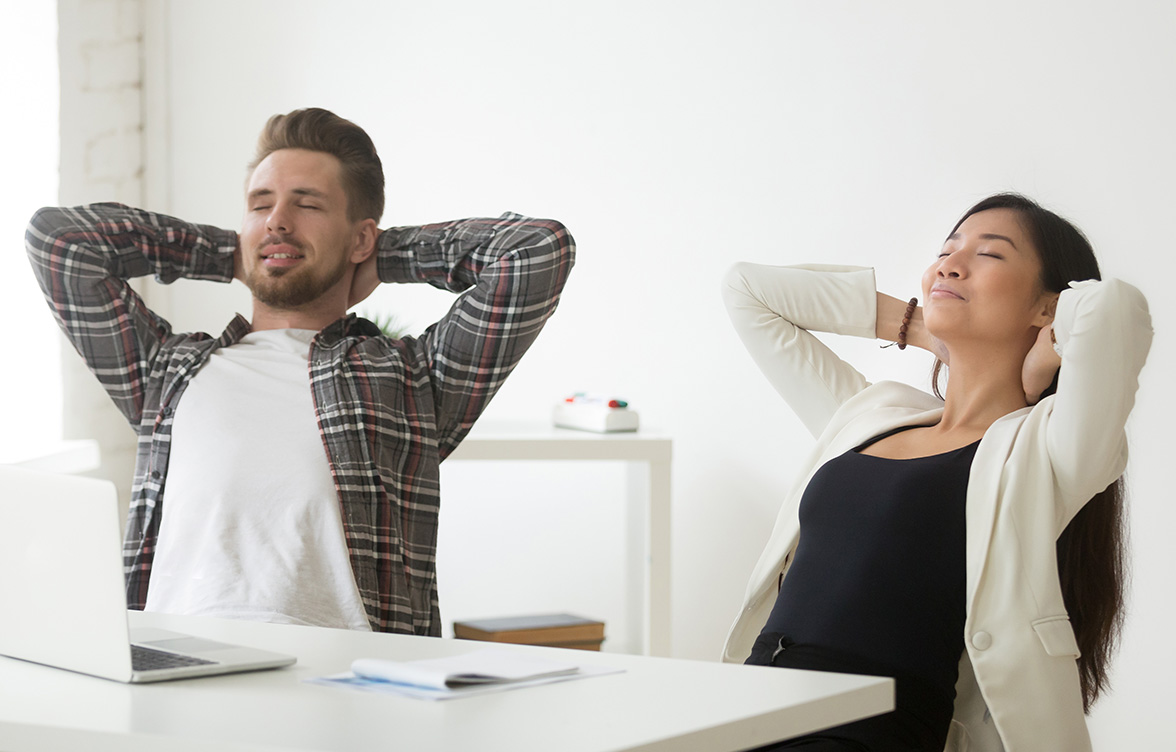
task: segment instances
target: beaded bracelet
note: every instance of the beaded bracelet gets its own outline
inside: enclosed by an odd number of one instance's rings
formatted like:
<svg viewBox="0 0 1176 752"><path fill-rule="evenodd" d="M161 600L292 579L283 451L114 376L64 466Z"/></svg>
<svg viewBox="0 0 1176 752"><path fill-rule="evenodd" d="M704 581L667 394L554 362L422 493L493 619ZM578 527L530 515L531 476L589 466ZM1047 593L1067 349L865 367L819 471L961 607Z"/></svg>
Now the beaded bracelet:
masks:
<svg viewBox="0 0 1176 752"><path fill-rule="evenodd" d="M908 341L906 341L908 328L916 306L917 306L917 297L912 297L908 302L904 316L899 331L897 343L899 350L905 350Z"/></svg>

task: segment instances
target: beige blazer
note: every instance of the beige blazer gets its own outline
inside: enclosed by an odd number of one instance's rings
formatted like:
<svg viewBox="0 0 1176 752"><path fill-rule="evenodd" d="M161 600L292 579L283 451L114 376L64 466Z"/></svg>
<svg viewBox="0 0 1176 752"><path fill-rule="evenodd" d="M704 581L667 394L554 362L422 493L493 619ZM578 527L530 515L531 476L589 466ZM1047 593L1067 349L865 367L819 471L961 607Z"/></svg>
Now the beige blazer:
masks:
<svg viewBox="0 0 1176 752"><path fill-rule="evenodd" d="M1056 566L1055 540L1084 503L1122 475L1128 455L1124 428L1153 335L1146 302L1138 290L1118 280L1076 282L1060 296L1053 330L1063 354L1057 394L997 420L981 439L970 473L966 505L967 613L955 713L948 749L987 752L1090 751L1075 660L1079 653L1060 590ZM887 381L872 385L809 332L816 331L875 338L876 290L871 268L826 266L779 267L737 263L724 279L723 294L732 322L757 364L818 440L802 478L785 499L768 542L751 575L742 608L729 633L723 653L724 661L743 662L768 616L799 538L799 500L813 473L828 460L881 433L900 426L936 424L943 410L941 400L907 385Z"/></svg>

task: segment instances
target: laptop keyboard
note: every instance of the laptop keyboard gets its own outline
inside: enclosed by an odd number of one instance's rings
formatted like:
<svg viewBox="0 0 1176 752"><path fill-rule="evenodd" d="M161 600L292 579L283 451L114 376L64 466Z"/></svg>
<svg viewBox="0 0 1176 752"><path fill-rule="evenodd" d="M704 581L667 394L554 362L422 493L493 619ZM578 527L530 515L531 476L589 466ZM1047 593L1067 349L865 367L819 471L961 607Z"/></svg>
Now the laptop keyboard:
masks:
<svg viewBox="0 0 1176 752"><path fill-rule="evenodd" d="M138 645L131 645L132 651L132 667L134 671L143 671L211 664L216 662L191 656L172 653L156 650Z"/></svg>

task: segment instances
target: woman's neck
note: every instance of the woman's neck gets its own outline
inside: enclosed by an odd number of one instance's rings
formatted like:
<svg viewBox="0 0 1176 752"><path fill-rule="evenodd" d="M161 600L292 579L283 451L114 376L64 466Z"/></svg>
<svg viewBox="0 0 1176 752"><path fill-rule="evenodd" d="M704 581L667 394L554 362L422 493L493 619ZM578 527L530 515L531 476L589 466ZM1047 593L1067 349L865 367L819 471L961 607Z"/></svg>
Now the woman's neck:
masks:
<svg viewBox="0 0 1176 752"><path fill-rule="evenodd" d="M939 427L943 432L957 432L982 433L994 422L1005 415L1027 406L1022 379L1023 354L1012 353L1006 355L994 353L990 347L973 354L953 351L945 400L945 408Z"/></svg>

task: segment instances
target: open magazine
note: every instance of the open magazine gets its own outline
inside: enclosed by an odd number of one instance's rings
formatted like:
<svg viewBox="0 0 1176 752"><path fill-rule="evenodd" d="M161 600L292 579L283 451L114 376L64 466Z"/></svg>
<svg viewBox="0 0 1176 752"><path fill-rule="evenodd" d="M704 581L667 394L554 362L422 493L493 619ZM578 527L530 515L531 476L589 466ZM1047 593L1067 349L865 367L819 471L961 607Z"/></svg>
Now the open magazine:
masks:
<svg viewBox="0 0 1176 752"><path fill-rule="evenodd" d="M446 699L508 689L621 672L617 669L594 666L582 666L567 662L499 649L484 649L441 658L402 661L370 658L355 660L350 673L308 680L320 684L351 687L373 691L405 695L426 699Z"/></svg>

